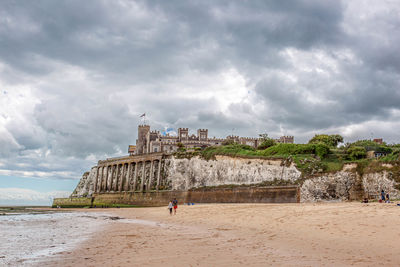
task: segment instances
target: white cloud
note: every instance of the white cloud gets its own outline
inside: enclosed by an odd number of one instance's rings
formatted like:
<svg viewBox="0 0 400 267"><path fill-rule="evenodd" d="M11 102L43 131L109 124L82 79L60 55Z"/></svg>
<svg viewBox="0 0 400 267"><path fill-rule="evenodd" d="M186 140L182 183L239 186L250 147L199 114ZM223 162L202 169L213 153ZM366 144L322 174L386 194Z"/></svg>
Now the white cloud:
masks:
<svg viewBox="0 0 400 267"><path fill-rule="evenodd" d="M62 191L39 192L34 190L22 188L0 188L0 202L15 201L22 202L20 201L29 202L50 202L53 198L57 198L68 197L72 192Z"/></svg>

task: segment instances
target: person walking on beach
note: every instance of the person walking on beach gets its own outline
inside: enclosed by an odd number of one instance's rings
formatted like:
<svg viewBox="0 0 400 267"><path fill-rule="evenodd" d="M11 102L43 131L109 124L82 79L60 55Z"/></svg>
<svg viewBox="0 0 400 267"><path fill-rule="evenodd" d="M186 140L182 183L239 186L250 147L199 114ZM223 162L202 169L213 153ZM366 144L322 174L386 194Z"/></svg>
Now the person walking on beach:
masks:
<svg viewBox="0 0 400 267"><path fill-rule="evenodd" d="M174 210L174 214L176 215L176 211L178 206L178 202L176 198L174 198L173 202L172 202Z"/></svg>
<svg viewBox="0 0 400 267"><path fill-rule="evenodd" d="M384 202L385 202L385 192L382 188L381 193L381 201Z"/></svg>
<svg viewBox="0 0 400 267"><path fill-rule="evenodd" d="M172 215L173 206L172 201L170 201L168 206L169 212L170 210L170 215Z"/></svg>

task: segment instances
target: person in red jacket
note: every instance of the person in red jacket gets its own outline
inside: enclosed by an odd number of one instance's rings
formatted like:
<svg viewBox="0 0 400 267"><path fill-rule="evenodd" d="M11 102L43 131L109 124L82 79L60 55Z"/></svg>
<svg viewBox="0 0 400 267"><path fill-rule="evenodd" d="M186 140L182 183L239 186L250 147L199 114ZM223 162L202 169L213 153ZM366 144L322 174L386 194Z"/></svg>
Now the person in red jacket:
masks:
<svg viewBox="0 0 400 267"><path fill-rule="evenodd" d="M173 201L172 204L173 202L174 214L176 214L176 211L178 206L178 202L176 198L175 197Z"/></svg>

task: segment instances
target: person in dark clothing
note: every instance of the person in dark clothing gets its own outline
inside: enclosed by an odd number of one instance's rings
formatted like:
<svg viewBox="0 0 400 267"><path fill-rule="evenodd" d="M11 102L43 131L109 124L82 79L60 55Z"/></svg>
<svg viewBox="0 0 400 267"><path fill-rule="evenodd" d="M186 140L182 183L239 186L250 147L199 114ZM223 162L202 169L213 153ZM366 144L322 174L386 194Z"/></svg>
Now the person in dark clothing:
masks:
<svg viewBox="0 0 400 267"><path fill-rule="evenodd" d="M385 199L385 192L382 188L381 193L381 199L384 203Z"/></svg>
<svg viewBox="0 0 400 267"><path fill-rule="evenodd" d="M386 195L386 203L390 203L390 199L389 194L388 192Z"/></svg>
<svg viewBox="0 0 400 267"><path fill-rule="evenodd" d="M175 197L173 201L172 204L173 202L174 214L176 214L176 211L178 206L178 202L176 198Z"/></svg>

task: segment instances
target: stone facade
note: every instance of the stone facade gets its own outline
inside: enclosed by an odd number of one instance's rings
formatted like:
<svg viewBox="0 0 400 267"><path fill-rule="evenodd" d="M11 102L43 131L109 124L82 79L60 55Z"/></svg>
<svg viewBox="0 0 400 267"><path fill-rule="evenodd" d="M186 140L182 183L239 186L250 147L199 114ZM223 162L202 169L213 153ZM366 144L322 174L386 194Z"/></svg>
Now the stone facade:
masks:
<svg viewBox="0 0 400 267"><path fill-rule="evenodd" d="M202 149L211 146L217 146L222 145L223 142L227 140L232 140L237 143L251 146L255 148L260 144L261 140L260 138L256 138L233 136L228 136L225 138L208 138L208 129L197 129L197 135L191 134L190 136L188 128L179 128L177 136L168 135L163 135L158 131L151 131L150 126L148 125L138 125L138 138L136 141L136 146L129 145L128 151L130 155L136 155L161 152L169 153L178 151L179 146L185 147L189 151L194 150L197 148ZM294 143L294 136L282 136L274 141L280 143Z"/></svg>

